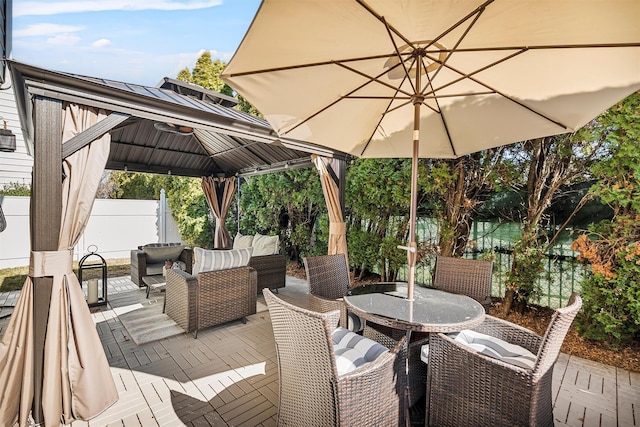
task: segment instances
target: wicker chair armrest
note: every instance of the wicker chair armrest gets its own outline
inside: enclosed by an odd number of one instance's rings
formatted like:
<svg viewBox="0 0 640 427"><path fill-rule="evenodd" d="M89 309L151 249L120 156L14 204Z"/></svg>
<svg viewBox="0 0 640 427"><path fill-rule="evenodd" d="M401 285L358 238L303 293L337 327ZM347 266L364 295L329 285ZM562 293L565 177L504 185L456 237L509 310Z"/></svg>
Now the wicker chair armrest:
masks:
<svg viewBox="0 0 640 427"><path fill-rule="evenodd" d="M381 355L375 360L339 377L336 386L338 394L340 425L397 425L401 416L399 412L402 393L402 382L397 382L397 370L404 366L402 356L406 350L406 340L404 336L390 351ZM365 397L374 395L379 397L375 399Z"/></svg>
<svg viewBox="0 0 640 427"><path fill-rule="evenodd" d="M165 311L167 315L186 331L190 332L195 329L196 311L196 296L197 278L194 276L184 271L171 269L166 271Z"/></svg>
<svg viewBox="0 0 640 427"><path fill-rule="evenodd" d="M345 304L343 300L341 299L336 300L332 299L324 298L309 294L309 306L311 310L323 313L330 311L336 310L340 310L340 326L346 328L348 327L347 316L347 309Z"/></svg>
<svg viewBox="0 0 640 427"><path fill-rule="evenodd" d="M142 277L146 276L146 270L147 270L145 253L141 249L131 250L130 258L131 257L130 263L131 267L131 278L133 282L139 286L143 286Z"/></svg>
<svg viewBox="0 0 640 427"><path fill-rule="evenodd" d="M273 254L271 255L252 256L250 259L249 266L250 266L257 270L270 271L281 271L283 268L286 269L286 259L285 255L277 254Z"/></svg>
<svg viewBox="0 0 640 427"><path fill-rule="evenodd" d="M188 247L185 247L181 253L179 260L185 263L186 267L186 272L190 274L194 273L193 272L192 267L193 269L193 249Z"/></svg>
<svg viewBox="0 0 640 427"><path fill-rule="evenodd" d="M542 337L531 331L521 326L508 321L487 315L483 323L473 329L474 331L489 335L520 346L530 351L534 354L537 354L542 343Z"/></svg>

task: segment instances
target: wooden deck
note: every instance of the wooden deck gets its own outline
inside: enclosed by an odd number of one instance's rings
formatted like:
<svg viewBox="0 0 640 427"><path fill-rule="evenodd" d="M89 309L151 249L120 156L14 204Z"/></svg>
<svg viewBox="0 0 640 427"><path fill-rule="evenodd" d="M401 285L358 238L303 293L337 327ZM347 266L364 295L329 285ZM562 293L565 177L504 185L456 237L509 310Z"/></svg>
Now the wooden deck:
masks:
<svg viewBox="0 0 640 427"><path fill-rule="evenodd" d="M190 334L182 334L141 345L135 344L111 308L107 306L95 311L94 317L120 396L119 401L99 416L87 422L73 422L73 427L88 426L272 426L276 425L278 394L278 379L276 355L268 311L263 311L249 317L247 324L238 321L199 332L197 340ZM555 426L640 426L640 374L561 354L554 371ZM133 303L146 301L145 292L123 278L110 282L109 298L114 306L124 298ZM281 297L298 304L307 304L303 281L288 277L287 287L280 290ZM152 294L151 298L163 299L163 294Z"/></svg>

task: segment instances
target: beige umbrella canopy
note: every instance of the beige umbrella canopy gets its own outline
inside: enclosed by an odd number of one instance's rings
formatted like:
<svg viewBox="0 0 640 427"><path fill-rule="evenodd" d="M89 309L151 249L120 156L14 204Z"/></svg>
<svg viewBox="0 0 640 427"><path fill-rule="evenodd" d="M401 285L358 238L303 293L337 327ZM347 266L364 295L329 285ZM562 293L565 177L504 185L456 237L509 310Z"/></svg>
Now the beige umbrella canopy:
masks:
<svg viewBox="0 0 640 427"><path fill-rule="evenodd" d="M280 135L308 141L362 157L413 158L409 248L416 249L415 224L417 197L417 157L452 158L488 148L539 137L574 131L640 86L640 3L636 0L488 0L471 0L451 2L429 0L264 0L240 47L221 77L258 109ZM409 250L409 299L412 295L415 258Z"/></svg>

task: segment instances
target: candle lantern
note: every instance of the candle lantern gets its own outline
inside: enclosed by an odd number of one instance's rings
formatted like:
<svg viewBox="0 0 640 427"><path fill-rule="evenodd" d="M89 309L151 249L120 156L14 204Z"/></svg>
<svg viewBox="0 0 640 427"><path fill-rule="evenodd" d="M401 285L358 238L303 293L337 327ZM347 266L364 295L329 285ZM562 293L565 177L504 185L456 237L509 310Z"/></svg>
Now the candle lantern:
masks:
<svg viewBox="0 0 640 427"><path fill-rule="evenodd" d="M91 245L88 247L89 253L81 258L78 267L78 279L81 285L83 284L83 272L91 270L99 270L101 273L101 280L94 278L87 279L87 302L90 307L104 305L107 303L107 264L103 257L98 254L96 245ZM99 292L99 288L101 288L101 292Z"/></svg>

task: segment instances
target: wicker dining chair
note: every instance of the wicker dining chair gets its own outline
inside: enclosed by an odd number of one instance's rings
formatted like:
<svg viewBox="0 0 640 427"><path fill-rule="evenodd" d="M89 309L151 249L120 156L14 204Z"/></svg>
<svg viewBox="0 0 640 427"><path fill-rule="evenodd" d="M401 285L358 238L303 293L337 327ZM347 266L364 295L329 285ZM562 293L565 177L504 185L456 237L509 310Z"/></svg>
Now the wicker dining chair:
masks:
<svg viewBox="0 0 640 427"><path fill-rule="evenodd" d="M393 348L379 355L373 360L359 366L350 372L339 374L332 334L337 327L340 314L337 310L321 313L304 309L281 300L268 289L262 289L269 311L276 345L279 375L279 400L277 425L285 426L398 426L401 415L401 385L396 383L399 355L404 347L405 340L398 341ZM349 332L360 339L364 338Z"/></svg>
<svg viewBox="0 0 640 427"><path fill-rule="evenodd" d="M491 303L491 289L493 262L489 261L451 257L437 256L434 271L432 283L435 288L449 292L467 295L479 302L488 310Z"/></svg>
<svg viewBox="0 0 640 427"><path fill-rule="evenodd" d="M303 259L308 282L309 282L309 303L312 310L320 312L325 312L333 310L340 310L340 325L351 330L358 331L362 329L364 322L353 313L348 313L344 303L343 298L347 293L350 288L350 277L345 254L337 254L335 255L326 255L311 257L307 257Z"/></svg>
<svg viewBox="0 0 640 427"><path fill-rule="evenodd" d="M552 373L561 347L568 330L582 304L580 296L574 292L570 298L567 306L556 310L543 337L515 324L490 316L479 326L473 330L525 348L535 355L535 362L530 370L485 355L471 349L445 334L432 334L430 338L428 362L427 391L427 425L436 426L553 426Z"/></svg>

